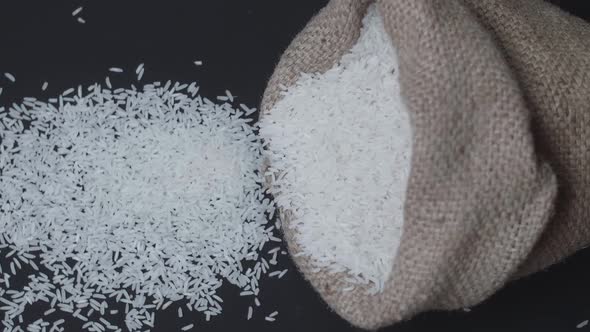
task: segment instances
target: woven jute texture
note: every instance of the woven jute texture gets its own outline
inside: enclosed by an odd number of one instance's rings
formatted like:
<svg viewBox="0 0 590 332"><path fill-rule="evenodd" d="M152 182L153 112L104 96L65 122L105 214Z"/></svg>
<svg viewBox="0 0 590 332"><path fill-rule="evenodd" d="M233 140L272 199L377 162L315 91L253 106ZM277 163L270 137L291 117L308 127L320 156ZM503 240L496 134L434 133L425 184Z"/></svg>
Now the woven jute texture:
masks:
<svg viewBox="0 0 590 332"><path fill-rule="evenodd" d="M403 235L392 272L381 293L370 295L363 289L341 292L347 285L343 276L315 270L305 256L295 255L294 260L300 270L330 307L352 324L371 330L400 321L427 310L447 310L476 305L511 280L543 269L587 245L590 239L590 28L587 23L542 0L411 0L378 0L378 9L399 56L402 96L410 113L413 135L412 169L407 190ZM333 0L314 17L284 53L269 83L263 99L262 116L271 112L282 88L291 86L302 73L324 72L336 63L356 42L369 1ZM298 253L296 230L289 228L289 211L284 211L285 237L291 253Z"/></svg>

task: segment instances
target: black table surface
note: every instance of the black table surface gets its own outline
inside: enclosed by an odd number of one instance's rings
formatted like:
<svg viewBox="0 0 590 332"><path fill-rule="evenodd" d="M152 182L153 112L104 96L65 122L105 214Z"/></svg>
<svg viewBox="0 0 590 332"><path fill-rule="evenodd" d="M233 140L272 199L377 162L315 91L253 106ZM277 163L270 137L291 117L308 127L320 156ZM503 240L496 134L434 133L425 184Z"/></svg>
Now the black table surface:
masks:
<svg viewBox="0 0 590 332"><path fill-rule="evenodd" d="M27 96L45 98L56 96L68 88L103 81L108 74L115 87L128 87L135 82L135 69L139 63L146 63L143 82L162 81L199 82L201 94L210 97L222 94L228 88L242 102L251 106L258 105L268 79L282 52L294 36L327 1L295 1L261 0L257 1L181 0L152 1L144 0L2 0L0 4L0 73L9 72L17 77L13 85L0 75L0 87L5 88L0 98L0 106L6 106ZM392 332L448 331L461 332L579 331L575 325L590 318L590 250L586 250L547 270L511 283L491 298L468 312L442 312L422 314L412 320L382 330ZM198 314L189 315L186 309L184 319L177 318L175 306L157 314L155 331L177 331L183 326L194 322L197 331L359 331L330 311L311 287L296 270L291 261L284 255L281 265L291 271L282 279L266 279L262 281L261 294L262 310L250 322L245 319L249 302L238 296L237 288L224 287L220 293L224 297L223 314L208 323ZM588 19L587 1L553 1L575 15ZM32 322L47 308L35 305L25 313L25 320ZM86 24L77 23L71 12L79 6L85 6L80 16L86 20ZM74 319L67 319L67 331L79 331L81 324ZM263 316L275 310L280 311L276 322L266 322ZM110 67L125 68L124 74L108 73ZM40 91L43 81L49 81L47 92ZM196 60L204 61L202 66L193 65ZM124 326L121 315L119 323Z"/></svg>

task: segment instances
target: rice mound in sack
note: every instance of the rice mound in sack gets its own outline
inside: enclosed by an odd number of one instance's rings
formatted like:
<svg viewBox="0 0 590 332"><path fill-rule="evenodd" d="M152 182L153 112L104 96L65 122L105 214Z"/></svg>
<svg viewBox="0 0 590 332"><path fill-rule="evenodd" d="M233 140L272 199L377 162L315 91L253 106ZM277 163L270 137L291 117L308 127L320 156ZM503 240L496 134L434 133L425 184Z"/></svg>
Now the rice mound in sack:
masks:
<svg viewBox="0 0 590 332"><path fill-rule="evenodd" d="M408 319L422 311L455 309L477 305L513 279L544 269L587 245L590 239L590 56L590 29L587 23L542 0L514 1L447 0L380 1L332 0L308 24L285 51L269 83L263 99L260 132L267 145L267 181L281 212L284 235L297 267L332 309L355 326L374 329Z"/></svg>

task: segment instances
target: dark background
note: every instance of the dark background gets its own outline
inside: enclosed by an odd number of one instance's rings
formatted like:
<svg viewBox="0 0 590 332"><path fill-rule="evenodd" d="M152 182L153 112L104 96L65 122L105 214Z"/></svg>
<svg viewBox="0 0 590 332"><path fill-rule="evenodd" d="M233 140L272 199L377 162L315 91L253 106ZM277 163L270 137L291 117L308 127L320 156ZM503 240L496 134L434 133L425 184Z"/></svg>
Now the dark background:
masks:
<svg viewBox="0 0 590 332"><path fill-rule="evenodd" d="M239 97L238 101L253 106L258 105L268 79L283 50L314 13L328 1L275 1L164 0L160 1L134 0L0 0L0 74L8 71L17 77L14 85L0 75L0 87L5 88L0 98L0 105L4 106L28 96L50 98L71 87L104 81L105 76L109 75L114 87L126 87L135 82L135 68L143 61L146 69L143 82L161 81L200 82L201 94L210 97L222 94L226 88ZM576 324L590 318L590 250L585 250L548 270L510 284L486 302L467 312L426 313L412 320L384 330L391 332L451 331L462 332L578 331ZM186 308L184 319L178 319L175 306L157 314L155 331L175 331L190 323L194 323L197 331L334 331L339 332L358 331L330 311L298 273L285 255L280 264L291 270L282 280L270 279L262 281L261 298L262 305L250 322L245 319L249 302L237 295L237 288L225 287L221 294L225 301L223 315L205 323L200 315L189 316ZM553 1L575 15L589 19L588 1ZM25 320L33 322L46 308L36 305L25 316ZM80 25L70 13L79 6L85 6L80 15L88 23ZM264 322L264 316L275 310L280 311L276 322ZM77 331L82 324L68 318L67 331ZM124 74L108 73L110 67L125 68ZM44 81L49 81L49 89L42 93L41 86ZM203 66L197 67L192 63L196 60L203 60ZM62 317L58 314L50 317L56 320Z"/></svg>

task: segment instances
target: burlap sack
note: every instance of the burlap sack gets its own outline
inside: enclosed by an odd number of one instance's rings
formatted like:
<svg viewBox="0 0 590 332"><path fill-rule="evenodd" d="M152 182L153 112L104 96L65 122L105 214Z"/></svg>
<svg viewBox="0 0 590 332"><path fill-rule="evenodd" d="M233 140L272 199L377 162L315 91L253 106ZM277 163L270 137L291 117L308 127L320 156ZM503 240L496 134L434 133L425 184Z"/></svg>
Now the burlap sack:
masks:
<svg viewBox="0 0 590 332"><path fill-rule="evenodd" d="M355 325L370 329L392 324L426 310L453 309L476 305L514 278L543 269L586 245L590 239L590 30L586 23L541 0L382 0L378 5L387 30L398 51L402 94L411 115L413 138L412 169L408 187L403 235L392 273L383 292L372 296L360 289L350 292L341 292L346 285L343 276L314 271L304 255L293 257L300 270L328 304L340 315ZM281 59L264 95L262 117L280 97L280 87L293 85L301 72L323 72L332 66L355 42L369 1L332 0L294 40ZM292 254L298 252L295 232L288 227L289 213L285 211L285 236Z"/></svg>

